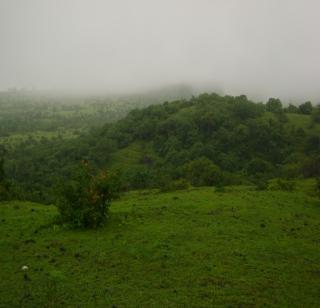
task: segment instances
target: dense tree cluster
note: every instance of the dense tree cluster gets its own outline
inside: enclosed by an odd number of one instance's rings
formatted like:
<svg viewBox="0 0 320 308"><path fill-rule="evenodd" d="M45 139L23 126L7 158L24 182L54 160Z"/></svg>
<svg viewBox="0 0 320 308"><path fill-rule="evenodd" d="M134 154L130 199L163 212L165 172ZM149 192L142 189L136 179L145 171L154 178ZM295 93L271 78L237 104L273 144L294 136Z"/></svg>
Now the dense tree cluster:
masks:
<svg viewBox="0 0 320 308"><path fill-rule="evenodd" d="M180 100L133 110L124 118L113 124L107 124L84 135L70 140L59 139L49 140L38 140L18 146L9 152L6 168L13 179L22 186L27 196L32 199L51 202L54 195L55 184L69 178L74 167L83 159L90 161L97 168L107 167L112 169L121 152L137 144L140 146L139 160L134 163L116 165L121 171L122 189L138 189L150 187L168 187L168 183L176 183L181 180L187 181L195 186L210 185L217 186L240 183L255 183L276 177L316 176L318 172L316 168L320 149L320 137L317 133L319 108L306 103L296 108L291 106L284 108L280 100L271 98L266 104L252 102L244 95L234 97L215 94L203 94L188 100ZM297 113L303 117L308 117L309 124L303 127L290 118L290 113Z"/></svg>
<svg viewBox="0 0 320 308"><path fill-rule="evenodd" d="M270 99L266 105L253 103L244 95L236 97L203 94L188 101L178 101L170 104L166 103L160 106L151 106L143 110L137 110L132 112L124 119L120 121L105 133L106 138L115 140L118 147L125 147L134 142L143 142L151 145L158 159L154 161L152 166L148 166L147 170L157 170L155 174L161 174L157 169L166 169L171 179L186 178L194 185L214 185L218 183L232 183L238 181L255 181L262 177L267 178L278 176L300 175L308 153L317 154L319 143L317 135L289 123L280 99ZM145 176L150 175L145 169ZM150 178L149 183L154 183Z"/></svg>

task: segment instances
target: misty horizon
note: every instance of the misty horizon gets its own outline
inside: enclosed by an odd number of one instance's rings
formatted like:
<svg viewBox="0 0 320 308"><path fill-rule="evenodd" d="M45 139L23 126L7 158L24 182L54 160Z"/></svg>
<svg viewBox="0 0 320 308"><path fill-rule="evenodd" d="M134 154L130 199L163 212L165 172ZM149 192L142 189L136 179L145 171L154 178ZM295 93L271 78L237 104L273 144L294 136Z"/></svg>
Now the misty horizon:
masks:
<svg viewBox="0 0 320 308"><path fill-rule="evenodd" d="M204 91L235 95L245 94L252 99L265 100L270 97L278 97L287 102L299 102L310 100L314 103L320 103L320 91L318 83L320 76L320 41L318 37L320 22L317 15L320 8L319 2L314 0L274 1L233 0L223 1L183 1L178 0L157 2L143 0L133 1L65 1L31 0L27 2L16 0L3 0L0 4L0 37L1 41L0 62L0 90L11 88L20 88L81 93L130 93L147 91L173 85L188 85L196 92Z"/></svg>

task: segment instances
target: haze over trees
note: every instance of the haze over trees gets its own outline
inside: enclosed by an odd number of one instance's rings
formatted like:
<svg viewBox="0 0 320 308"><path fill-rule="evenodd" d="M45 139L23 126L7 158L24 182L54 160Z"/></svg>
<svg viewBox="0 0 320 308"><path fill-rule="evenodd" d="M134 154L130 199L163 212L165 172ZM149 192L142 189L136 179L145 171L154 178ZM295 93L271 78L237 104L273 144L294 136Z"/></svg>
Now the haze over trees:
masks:
<svg viewBox="0 0 320 308"><path fill-rule="evenodd" d="M279 99L270 98L266 104L252 102L244 95L234 97L215 94L203 94L196 97L154 105L144 108L121 112L128 115L114 123L106 124L102 127L84 131L80 135L69 138L29 138L8 148L5 168L13 181L21 187L27 199L45 202L53 202L56 183L67 180L81 160L85 159L91 162L95 168L120 169L122 189L160 188L182 178L195 186L243 184L248 183L257 184L276 177L293 178L317 176L319 172L317 166L319 150L319 125L317 121L318 107L313 107L309 102L299 105L296 109L285 107ZM62 128L70 126L69 116L62 120ZM118 108L122 111L122 105L112 107L116 114ZM84 113L83 122L88 123ZM80 119L77 125L82 125Z"/></svg>

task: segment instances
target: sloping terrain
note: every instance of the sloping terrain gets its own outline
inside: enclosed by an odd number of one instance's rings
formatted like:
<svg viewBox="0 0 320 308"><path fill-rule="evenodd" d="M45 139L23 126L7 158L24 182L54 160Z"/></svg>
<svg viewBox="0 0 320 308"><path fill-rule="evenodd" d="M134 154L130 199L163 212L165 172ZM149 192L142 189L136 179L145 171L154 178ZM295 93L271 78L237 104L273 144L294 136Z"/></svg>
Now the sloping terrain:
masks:
<svg viewBox="0 0 320 308"><path fill-rule="evenodd" d="M57 212L55 207L31 203L13 202L0 205L0 278L0 307L15 307L22 303L26 307L42 306L59 307L67 306L78 307L211 307L215 305L234 307L262 306L293 307L317 307L320 300L320 269L319 265L320 249L320 205L318 200L300 191L291 192L269 191L258 192L245 187L230 187L223 193L214 192L214 188L202 188L179 192L159 194L156 190L126 193L119 201L112 203L109 223L98 231L73 231L53 223ZM30 269L24 273L21 269L25 264Z"/></svg>
<svg viewBox="0 0 320 308"><path fill-rule="evenodd" d="M265 104L252 102L243 95L234 97L205 93L187 100L180 100L133 110L120 120L112 124L108 123L76 138L32 140L7 151L4 158L4 166L8 179L16 183L25 199L45 203L55 202L55 186L68 180L81 160L85 160L98 169L121 169L121 183L128 189L139 189L160 188L178 180L185 180L196 186L258 184L274 178L298 178L319 176L320 130L320 123L314 119L319 111L315 106L312 114L292 113L283 108L280 101L274 99Z"/></svg>

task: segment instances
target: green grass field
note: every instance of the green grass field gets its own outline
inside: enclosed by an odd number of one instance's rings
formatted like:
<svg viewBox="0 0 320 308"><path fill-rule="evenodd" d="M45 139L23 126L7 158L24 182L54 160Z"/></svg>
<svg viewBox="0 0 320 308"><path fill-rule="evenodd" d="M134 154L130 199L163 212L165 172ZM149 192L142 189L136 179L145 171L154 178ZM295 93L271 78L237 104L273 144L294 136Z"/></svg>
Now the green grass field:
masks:
<svg viewBox="0 0 320 308"><path fill-rule="evenodd" d="M120 200L113 203L111 207L110 219L106 226L96 231L75 231L52 223L57 214L55 206L16 202L0 204L0 307L89 307L210 307L214 306L237 307L320 307L320 201L300 191L293 192L267 191L260 192L242 187L233 187L222 193L215 192L213 188L204 188L178 192L161 194L155 191L133 192L125 194ZM24 279L23 264L29 267L27 273L29 280Z"/></svg>

